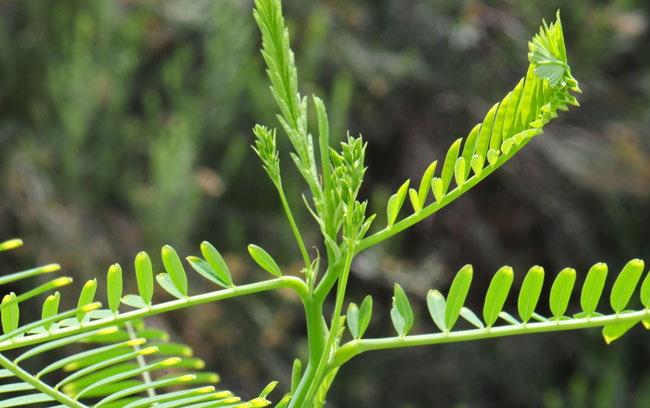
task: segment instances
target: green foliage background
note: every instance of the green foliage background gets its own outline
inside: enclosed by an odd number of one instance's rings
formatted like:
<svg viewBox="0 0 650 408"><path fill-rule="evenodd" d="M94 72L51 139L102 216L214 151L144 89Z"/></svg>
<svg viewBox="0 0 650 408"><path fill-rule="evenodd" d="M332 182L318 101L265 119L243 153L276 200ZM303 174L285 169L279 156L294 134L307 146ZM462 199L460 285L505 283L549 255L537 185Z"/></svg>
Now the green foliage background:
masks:
<svg viewBox="0 0 650 408"><path fill-rule="evenodd" d="M378 249L364 253L353 267L350 288L357 302L372 292L377 308L368 335L390 332L389 309L393 281L421 300L429 287L447 289L456 270L467 262L475 265L475 288L487 288L488 278L503 263L513 266L517 283L531 264L543 265L552 274L571 264L583 279L589 266L600 260L618 268L634 256L650 261L650 7L646 1L580 2L375 0L354 2L334 1L284 1L304 94L318 93L328 103L333 138L362 132L368 143L365 197L382 204L406 177L417 178L434 158L442 158L451 141L466 134L515 81L526 63L526 42L544 17L549 21L560 8L570 61L583 90L580 109L572 109L495 175L446 210ZM2 271L55 260L81 282L103 273L116 260L127 266L140 248L154 252L166 242L185 252L206 238L222 249L239 281L253 272L244 245L257 241L297 272L301 262L273 191L250 146L254 122L274 124L274 108L258 50L260 46L248 0L92 1L8 0L0 3L0 238L23 237L27 248L0 262ZM329 398L333 407L416 407L438 406L647 407L650 357L647 334L638 329L607 347L597 331L544 335L367 354L356 358L342 370ZM293 349L305 350L299 300L279 295L228 302L180 312L152 322L183 336L226 380L233 391L250 394L274 378L288 386ZM284 178L287 195L297 203L303 188L295 178ZM305 211L297 219L302 226L313 221ZM424 304L415 305L417 317L426 314Z"/></svg>

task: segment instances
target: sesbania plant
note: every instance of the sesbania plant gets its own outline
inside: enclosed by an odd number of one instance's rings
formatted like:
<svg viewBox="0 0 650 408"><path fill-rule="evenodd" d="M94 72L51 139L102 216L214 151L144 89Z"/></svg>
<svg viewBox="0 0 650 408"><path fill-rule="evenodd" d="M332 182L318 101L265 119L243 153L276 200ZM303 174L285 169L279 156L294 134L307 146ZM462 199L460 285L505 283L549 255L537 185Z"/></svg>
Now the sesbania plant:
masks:
<svg viewBox="0 0 650 408"><path fill-rule="evenodd" d="M640 309L627 309L645 269L643 260L631 260L616 277L609 299L612 313L596 312L609 269L599 262L588 271L580 295L581 312L568 316L567 309L576 279L576 270L566 267L553 280L548 301L551 317L536 313L545 277L544 269L534 265L526 274L517 295L517 312L502 310L514 282L514 270L506 265L496 272L487 290L482 311L476 313L464 306L474 273L471 264L460 268L446 296L432 289L425 298L433 323L431 333L410 333L415 319L406 293L396 282L390 316L397 334L381 338L364 338L374 308L370 295L358 306L345 300L351 265L360 252L389 238L440 210L499 168L529 142L560 111L578 103L570 91L581 92L568 66L560 20L542 27L529 44L529 69L512 91L490 109L483 122L475 126L466 138L453 142L440 166L434 160L424 173L418 185L411 187L408 179L387 202L385 226L368 236L371 224L385 221L367 213L367 202L358 198L366 169L364 162L366 144L361 137L349 136L337 148L331 146L327 114L323 100L313 96L318 136L313 138L308 124L310 99L299 94L296 68L279 0L257 0L254 15L262 34L264 55L272 93L280 109L278 119L294 150L289 155L306 183L312 197L302 197L322 235L321 250L310 255L283 189L280 158L276 142L276 129L255 125L255 150L278 193L304 263L301 276L288 276L262 247L250 244L248 250L254 261L274 278L255 283L235 284L221 254L208 241L200 244L201 257L189 256L186 263L217 289L208 293L190 294L185 267L175 250L165 245L161 255L165 271L154 276L151 260L144 251L136 256L134 268L139 294L123 294L123 270L117 263L108 269L106 290L108 309L93 300L98 286L96 279L85 283L76 305L61 312L59 288L71 283L71 278L57 277L24 293L5 295L1 303L0 374L7 384L0 386L0 408L44 403L48 407L134 408L139 407L262 407L272 404L266 399L277 383L272 381L256 398L246 401L212 385L220 379L216 374L202 371L203 364L186 345L170 343L165 332L145 328L144 317L209 302L283 288L295 290L304 307L309 349L306 361L295 359L289 393L277 400L276 407L321 408L340 367L354 356L373 350L474 340L513 335L601 327L606 341L611 342L639 322L650 326L650 275L646 275L640 290ZM19 319L20 303L53 291L42 304L42 317L27 323ZM60 270L53 264L3 276L0 281L2 287ZM77 345L73 354L37 368L25 361L79 343L84 345L82 352ZM153 303L154 282L175 300ZM16 238L0 244L0 252L23 244ZM468 322L469 329L456 329L460 317ZM323 310L327 299L334 302L333 310Z"/></svg>

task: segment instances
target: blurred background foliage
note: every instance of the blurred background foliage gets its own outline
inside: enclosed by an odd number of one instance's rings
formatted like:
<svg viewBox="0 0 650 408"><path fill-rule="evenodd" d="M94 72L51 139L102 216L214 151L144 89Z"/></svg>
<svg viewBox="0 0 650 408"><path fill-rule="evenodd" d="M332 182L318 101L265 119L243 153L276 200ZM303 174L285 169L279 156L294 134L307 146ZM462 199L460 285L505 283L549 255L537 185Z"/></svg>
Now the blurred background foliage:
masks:
<svg viewBox="0 0 650 408"><path fill-rule="evenodd" d="M561 9L570 63L582 88L581 107L568 112L496 174L448 208L404 234L361 255L353 266L349 295L354 302L371 292L377 302L369 336L391 334L389 314L392 283L397 280L411 295L422 331L433 331L422 301L428 288L448 289L453 273L468 262L477 270L469 304L477 309L492 273L505 263L514 267L518 283L532 264L545 266L549 278L566 266L574 266L582 277L595 261L608 262L614 274L632 257L650 258L650 3L643 0L596 1L448 0L284 1L303 94L318 94L327 102L334 139L361 132L369 143L367 180L363 192L381 221L387 198L407 178L418 179L431 160L441 159L450 143L468 132L526 71L527 44L543 18L550 20ZM245 255L245 245L251 241L263 246L296 274L301 262L274 191L250 148L254 123L277 126L274 107L258 51L260 44L251 14L252 0L58 0L2 0L0 8L0 238L22 237L27 247L0 260L3 272L55 260L80 281L102 274L113 261L128 267L141 248L155 254L167 242L189 256L205 238L222 250L238 282L264 278ZM647 334L639 328L607 347L597 331L543 335L377 353L356 357L341 371L330 395L331 407L648 407L650 351ZM293 353L305 354L304 330L299 300L284 292L199 307L155 319L151 324L164 326L186 339L233 390L249 396L269 379L279 379L287 390ZM304 189L286 154L288 144L282 136L284 186L298 209ZM315 225L304 210L298 220L310 245L318 245Z"/></svg>

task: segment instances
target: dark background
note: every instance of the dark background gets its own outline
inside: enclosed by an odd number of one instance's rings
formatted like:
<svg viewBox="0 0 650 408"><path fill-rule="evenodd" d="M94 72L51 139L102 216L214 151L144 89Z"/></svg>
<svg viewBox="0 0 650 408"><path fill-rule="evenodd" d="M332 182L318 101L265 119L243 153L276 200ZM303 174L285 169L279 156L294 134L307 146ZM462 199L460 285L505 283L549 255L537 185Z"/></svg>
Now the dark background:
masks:
<svg viewBox="0 0 650 408"><path fill-rule="evenodd" d="M390 303L395 280L406 289L416 312L416 333L434 330L423 301L429 287L447 291L454 273L465 263L474 264L475 276L468 304L478 312L491 275L503 264L515 269L515 289L531 265L544 265L548 281L565 266L576 267L579 286L592 263L607 262L612 276L631 258L647 258L650 251L650 4L646 1L458 1L446 0L284 1L297 61L302 95L318 94L327 102L334 138L361 133L368 142L366 183L362 192L382 226L387 199L407 177L416 182L431 161L443 158L451 142L464 135L516 84L527 68L527 43L544 19L550 22L561 8L570 66L582 89L581 106L563 114L504 167L447 208L407 232L361 254L352 267L349 298L358 303L368 292L375 298L375 311L368 336L391 335ZM2 273L54 261L79 282L98 277L102 289L107 266L119 261L129 274L135 254L142 248L157 256L162 245L171 244L183 255L197 254L200 241L207 239L223 252L238 283L267 278L250 261L244 247L251 242L262 245L293 273L299 273L300 257L274 191L250 147L254 123L278 127L259 52L260 40L251 13L252 1L242 0L104 0L84 1L2 0L0 6L0 239L22 237L26 247L0 259ZM606 346L598 330L530 336L373 353L355 358L341 370L328 397L331 407L649 407L649 337L637 326L624 338ZM277 400L288 384L293 356L305 354L304 324L298 299L284 292L212 304L151 319L150 325L166 326L223 376L223 386L250 397L271 379L281 380L281 390L271 395ZM305 191L288 157L286 137L279 133L284 182L309 246L318 245L315 224L301 205L300 194ZM189 283L196 293L206 288L198 277ZM578 312L578 289L569 312ZM135 293L135 279L125 278L128 289ZM63 291L72 298L82 283ZM607 296L599 308L607 310Z"/></svg>

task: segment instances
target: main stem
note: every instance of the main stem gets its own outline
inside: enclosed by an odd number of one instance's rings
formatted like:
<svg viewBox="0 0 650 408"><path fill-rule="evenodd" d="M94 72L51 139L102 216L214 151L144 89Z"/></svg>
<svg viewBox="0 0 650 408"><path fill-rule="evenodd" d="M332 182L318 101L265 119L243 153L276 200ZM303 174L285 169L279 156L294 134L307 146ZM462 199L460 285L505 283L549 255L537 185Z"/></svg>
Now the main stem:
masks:
<svg viewBox="0 0 650 408"><path fill-rule="evenodd" d="M326 342L320 353L312 358L311 339L310 340L310 360L304 375L290 403L288 408L305 408L311 406L311 402L320 385L326 371L327 364L335 346L336 337L340 327L340 318L352 259L354 255L354 244L350 243L346 255L345 263L338 280L338 286L335 307L332 318L331 326L327 338ZM317 303L322 307L322 300L317 298Z"/></svg>

